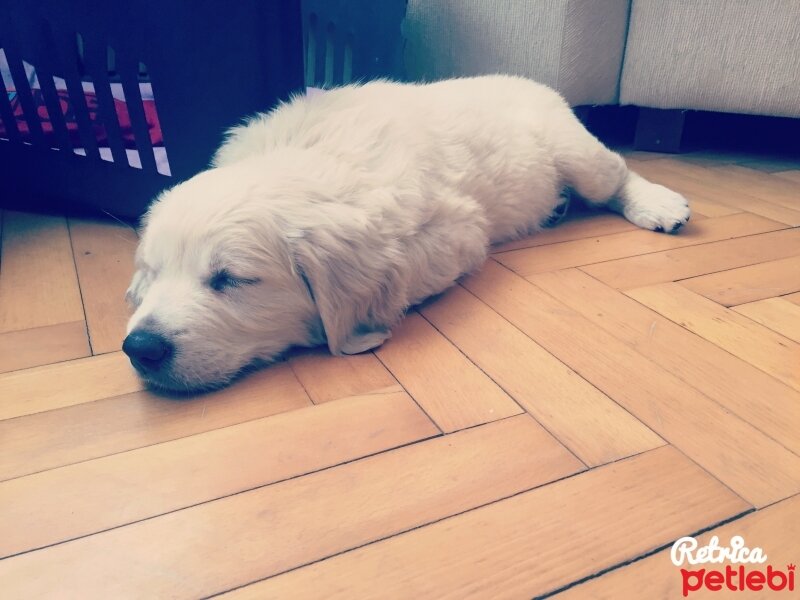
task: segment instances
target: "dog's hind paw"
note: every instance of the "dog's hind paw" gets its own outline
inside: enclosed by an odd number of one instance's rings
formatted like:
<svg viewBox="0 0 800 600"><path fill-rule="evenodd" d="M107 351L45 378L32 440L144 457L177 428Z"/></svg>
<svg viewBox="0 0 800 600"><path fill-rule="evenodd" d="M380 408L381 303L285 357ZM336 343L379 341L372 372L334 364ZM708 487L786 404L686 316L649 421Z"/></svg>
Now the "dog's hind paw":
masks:
<svg viewBox="0 0 800 600"><path fill-rule="evenodd" d="M631 222L640 227L658 232L675 233L690 220L691 211L688 202L683 196L663 186L643 181L637 187L634 193L629 193L623 208L623 214Z"/></svg>

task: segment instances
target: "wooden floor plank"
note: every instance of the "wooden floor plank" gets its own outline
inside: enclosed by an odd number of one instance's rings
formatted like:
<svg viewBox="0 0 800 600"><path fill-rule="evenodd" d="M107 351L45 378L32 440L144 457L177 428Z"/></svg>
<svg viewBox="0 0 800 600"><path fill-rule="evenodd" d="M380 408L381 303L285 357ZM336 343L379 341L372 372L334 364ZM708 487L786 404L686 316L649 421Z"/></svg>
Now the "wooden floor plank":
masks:
<svg viewBox="0 0 800 600"><path fill-rule="evenodd" d="M652 151L632 150L628 149L616 150L625 158L626 162L633 160L636 161L646 161L669 157L671 154Z"/></svg>
<svg viewBox="0 0 800 600"><path fill-rule="evenodd" d="M787 564L796 564L800 551L800 496L796 496L748 515L705 533L697 538L699 546L709 545L712 536L718 536L720 546L729 546L732 537L742 536L748 548L761 547L768 559L764 565L745 565L749 573L754 567L763 570L768 564L785 573ZM553 597L559 600L581 600L587 598L595 600L617 600L621 598L656 598L666 600L684 598L681 571L671 561L669 548L644 559L567 590ZM750 600L757 598L788 597L787 590L782 593L765 588L760 591L737 591L729 597ZM722 590L712 591L705 588L690 592L689 597L700 599L714 599L723 597L727 591L723 586ZM725 571L725 565L709 565L705 568ZM682 567L693 571L704 567L686 565Z"/></svg>
<svg viewBox="0 0 800 600"><path fill-rule="evenodd" d="M560 242L601 236L629 231L634 231L639 228L618 214L598 212L598 213L581 214L574 216L552 228L543 230L521 239L498 245L492 248L492 253L498 253L518 249L547 245Z"/></svg>
<svg viewBox="0 0 800 600"><path fill-rule="evenodd" d="M688 279L681 282L683 286L724 306L733 306L800 291L800 256L770 261ZM796 248L796 252L800 254L800 243Z"/></svg>
<svg viewBox="0 0 800 600"><path fill-rule="evenodd" d="M746 362L643 305L576 269L531 276L530 280L543 290L664 368L704 394L796 453L800 456L800 393Z"/></svg>
<svg viewBox="0 0 800 600"><path fill-rule="evenodd" d="M421 312L426 318L588 466L596 466L665 444L660 438L629 413L464 289L456 286L443 297L423 308Z"/></svg>
<svg viewBox="0 0 800 600"><path fill-rule="evenodd" d="M800 343L800 306L779 297L780 298L771 298L737 306L733 310L796 342Z"/></svg>
<svg viewBox="0 0 800 600"><path fill-rule="evenodd" d="M730 164L738 164L748 159L756 159L755 155L751 152L728 150L716 150L708 148L687 151L676 154L665 154L660 158L671 159L678 159L682 162L690 163L708 167L712 167Z"/></svg>
<svg viewBox="0 0 800 600"><path fill-rule="evenodd" d="M532 598L657 547L681 535L742 512L748 505L670 447L663 447L511 498L241 589L222 597L229 598L323 598L349 600L353 598L425 598L448 599L485 598Z"/></svg>
<svg viewBox="0 0 800 600"><path fill-rule="evenodd" d="M800 305L800 292L796 293L790 294L783 296L782 295L782 299L791 303L795 304Z"/></svg>
<svg viewBox="0 0 800 600"><path fill-rule="evenodd" d="M773 204L795 211L800 210L800 190L797 186L778 177L757 170L734 164L718 165L712 168L689 163L679 158L663 159L662 164L666 164L670 167L688 174L705 182L710 186L716 186L733 193L743 193L760 198Z"/></svg>
<svg viewBox="0 0 800 600"><path fill-rule="evenodd" d="M532 284L490 260L480 273L465 280L464 286L550 352L625 408L668 442L676 446L750 502L760 506L785 498L800 491L800 458L757 429L684 382L676 376Z"/></svg>
<svg viewBox="0 0 800 600"><path fill-rule="evenodd" d="M689 197L702 197L715 202L793 226L800 226L800 208L789 208L770 201L770 197L751 186L744 187L731 184L726 178L717 176L714 170L689 164L682 161L660 160L649 162L645 165L637 165L636 169L649 179L667 186Z"/></svg>
<svg viewBox="0 0 800 600"><path fill-rule="evenodd" d="M783 179L761 171L740 165L725 165L714 169L715 174L720 177L724 177L732 185L737 185L747 189L755 189L772 202L793 210L800 210L800 186L793 182L788 182Z"/></svg>
<svg viewBox="0 0 800 600"><path fill-rule="evenodd" d="M0 555L5 556L123 525L331 466L435 435L439 432L407 395L402 393L363 396L252 421L168 442L7 481L0 483L0 505L6 507L0 514Z"/></svg>
<svg viewBox="0 0 800 600"><path fill-rule="evenodd" d="M0 438L4 450L0 454L0 481L172 440L308 406L312 403L287 365L276 365L245 379L234 386L190 400L166 398L142 391L12 419L0 421Z"/></svg>
<svg viewBox="0 0 800 600"><path fill-rule="evenodd" d="M795 389L800 389L800 345L762 326L691 291L679 284L673 283L632 289L626 292L631 297L684 327L757 367Z"/></svg>
<svg viewBox="0 0 800 600"><path fill-rule="evenodd" d="M320 403L356 395L361 395L378 392L403 391L398 383L375 356L371 353L347 356L332 356L327 348L317 348L303 351L291 357L289 364L314 403Z"/></svg>
<svg viewBox="0 0 800 600"><path fill-rule="evenodd" d="M133 591L140 597L197 598L217 593L520 492L580 470L582 465L528 416L524 415L410 446L314 474L234 496L119 529L0 562L0 578L9 597L32 597L42 590L58 589L67 597L85 597L101 589L107 597L119 598ZM707 483L688 495L699 502L698 513L739 511L743 503L728 492ZM346 424L348 418L367 419L371 411L362 406L336 418L339 426L329 432L340 443L357 431ZM398 427L396 415L383 413L384 422L375 424L358 435L365 444L365 433L378 434ZM265 450L279 455L292 451L285 436L276 442L261 440ZM346 410L343 401L306 409L332 414ZM711 495L721 507L706 512L706 503ZM325 444L315 431L316 445ZM381 396L368 396L370 403Z"/></svg>
<svg viewBox="0 0 800 600"><path fill-rule="evenodd" d="M745 212L742 209L732 206L719 203L704 196L700 196L696 194L686 194L685 196L689 201L691 212L691 219L696 220L700 217L706 217L710 218L719 217Z"/></svg>
<svg viewBox="0 0 800 600"><path fill-rule="evenodd" d="M377 350L376 355L400 383L444 432L449 432L522 413L523 409L494 382L471 362L441 334L418 314L409 314L400 325L393 330L393 337Z"/></svg>
<svg viewBox="0 0 800 600"><path fill-rule="evenodd" d="M777 259L800 255L800 228L772 232L637 256L581 267L583 271L615 288L624 289L674 281Z"/></svg>
<svg viewBox="0 0 800 600"><path fill-rule="evenodd" d="M523 276L565 268L586 265L638 255L695 245L783 229L786 225L754 215L746 214L735 214L730 216L691 222L676 235L658 234L650 231L640 230L565 242L544 246L506 252L494 255L496 260Z"/></svg>
<svg viewBox="0 0 800 600"><path fill-rule="evenodd" d="M735 164L776 175L789 169L797 168L800 164L800 158L788 156L756 156L750 155L734 161L730 164Z"/></svg>
<svg viewBox="0 0 800 600"><path fill-rule="evenodd" d="M142 390L144 385L131 366L127 357L122 352L86 358L7 373L0 375L0 420L61 408Z"/></svg>
<svg viewBox="0 0 800 600"><path fill-rule="evenodd" d="M124 299L134 271L133 259L138 239L132 228L119 223L81 218L70 218L69 223L71 238L93 354L99 354L121 350L130 311Z"/></svg>
<svg viewBox="0 0 800 600"><path fill-rule="evenodd" d="M633 160L628 162L631 169L651 182L661 184L682 194L689 202L693 218L698 214L708 217L719 217L743 212L741 208L736 206L719 202L713 192L701 186L693 186L691 181L687 182L685 178L675 173L662 168L659 161L643 164L643 161Z"/></svg>
<svg viewBox="0 0 800 600"><path fill-rule="evenodd" d="M796 183L798 185L800 185L800 170L796 169L782 171L773 173L773 175L785 180Z"/></svg>
<svg viewBox="0 0 800 600"><path fill-rule="evenodd" d="M2 268L0 272L0 333L41 327L84 320L84 316L66 221L63 217L27 214L5 210L2 222Z"/></svg>
<svg viewBox="0 0 800 600"><path fill-rule="evenodd" d="M0 373L12 371L85 357L91 355L86 328L86 323L82 320L4 333L0 333Z"/></svg>

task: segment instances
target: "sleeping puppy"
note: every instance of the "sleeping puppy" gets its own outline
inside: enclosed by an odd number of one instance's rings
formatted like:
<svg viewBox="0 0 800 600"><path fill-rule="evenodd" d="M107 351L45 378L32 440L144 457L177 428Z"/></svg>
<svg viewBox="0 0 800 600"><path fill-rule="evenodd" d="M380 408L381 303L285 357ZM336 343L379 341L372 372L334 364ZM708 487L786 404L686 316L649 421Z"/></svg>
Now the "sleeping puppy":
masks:
<svg viewBox="0 0 800 600"><path fill-rule="evenodd" d="M607 206L643 228L673 233L690 218L686 199L629 171L623 159L587 132L558 93L533 81L509 76L488 76L424 84L375 82L332 90L314 97L299 97L230 131L208 170L160 195L147 213L128 299L135 308L123 348L142 377L155 386L177 390L199 390L222 386L249 365L271 362L290 347L326 344L335 355L360 353L381 345L409 307L452 286L459 277L482 266L490 245L537 231L563 207L571 192L589 204Z"/></svg>

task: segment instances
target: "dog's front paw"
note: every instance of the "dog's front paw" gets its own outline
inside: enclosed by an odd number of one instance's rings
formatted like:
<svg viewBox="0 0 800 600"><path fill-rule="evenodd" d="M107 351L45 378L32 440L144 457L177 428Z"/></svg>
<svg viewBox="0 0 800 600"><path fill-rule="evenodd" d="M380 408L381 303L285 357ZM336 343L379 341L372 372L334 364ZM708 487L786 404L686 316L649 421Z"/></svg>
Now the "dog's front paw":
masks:
<svg viewBox="0 0 800 600"><path fill-rule="evenodd" d="M647 182L647 186L639 186L634 196L628 198L623 211L625 217L639 227L659 232L675 233L690 219L691 211L687 200L681 195L663 186Z"/></svg>
<svg viewBox="0 0 800 600"><path fill-rule="evenodd" d="M391 331L387 329L377 329L370 331L365 331L351 334L341 345L337 353L341 355L350 355L362 353L380 346L383 342L391 337Z"/></svg>

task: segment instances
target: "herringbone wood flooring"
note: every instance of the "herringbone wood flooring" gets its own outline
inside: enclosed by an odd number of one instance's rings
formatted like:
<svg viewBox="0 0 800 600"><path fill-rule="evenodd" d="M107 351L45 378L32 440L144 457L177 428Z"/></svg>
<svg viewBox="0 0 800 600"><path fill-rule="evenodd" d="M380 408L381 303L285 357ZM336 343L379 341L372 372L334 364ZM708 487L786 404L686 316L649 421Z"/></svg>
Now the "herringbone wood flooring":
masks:
<svg viewBox="0 0 800 600"><path fill-rule="evenodd" d="M483 270L408 316L388 343L376 353L337 359L322 351L301 352L220 392L183 402L145 392L119 349L127 315L122 297L131 273L136 233L119 223L4 212L0 280L0 522L0 596L7 598L192 598L223 594L244 598L527 598L555 593L566 598L681 598L680 576L665 550L674 539L703 530L725 541L735 534L764 549L777 565L800 559L800 171L729 155L629 156L634 169L687 195L694 207L693 221L675 237L640 231L615 214L581 215L545 233L497 248Z"/></svg>

